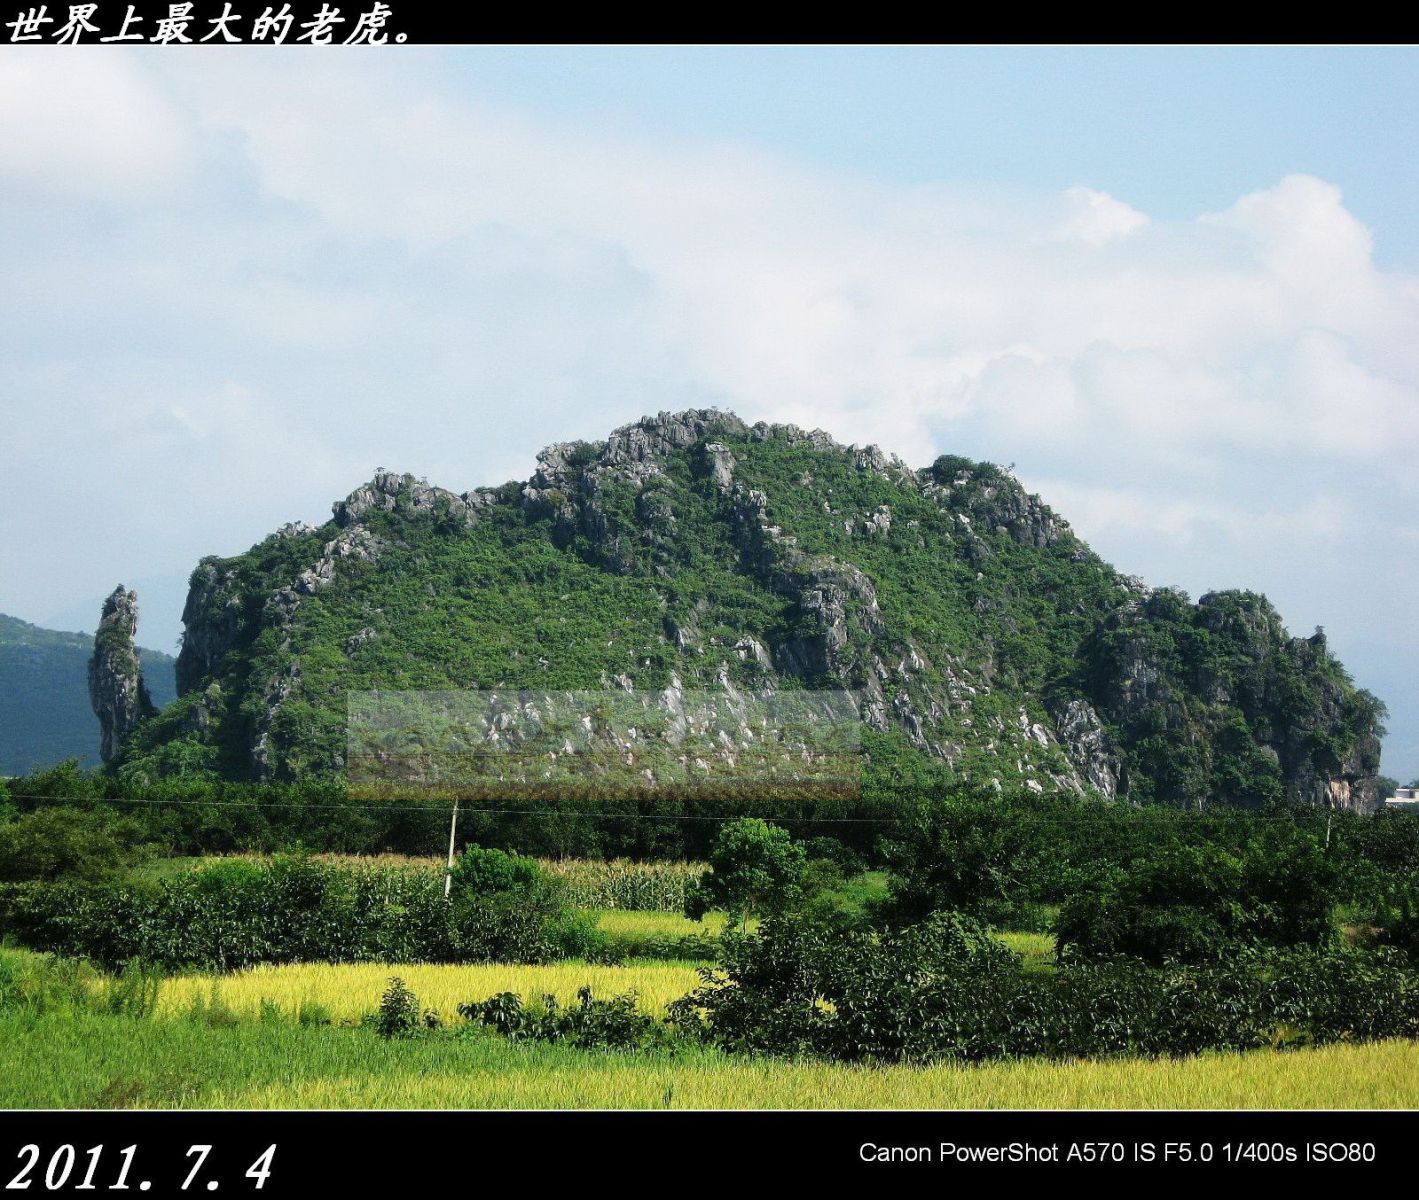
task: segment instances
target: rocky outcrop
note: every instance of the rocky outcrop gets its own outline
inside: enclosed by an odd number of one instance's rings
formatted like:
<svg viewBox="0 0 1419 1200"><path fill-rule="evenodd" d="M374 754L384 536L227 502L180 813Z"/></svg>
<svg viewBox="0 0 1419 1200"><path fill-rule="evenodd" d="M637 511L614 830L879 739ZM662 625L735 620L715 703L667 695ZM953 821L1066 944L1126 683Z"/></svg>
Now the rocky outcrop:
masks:
<svg viewBox="0 0 1419 1200"><path fill-rule="evenodd" d="M90 700L101 729L100 755L106 764L116 760L126 738L142 721L156 712L142 677L135 641L138 616L136 593L119 585L104 603L88 671Z"/></svg>
<svg viewBox="0 0 1419 1200"><path fill-rule="evenodd" d="M976 537L988 531L1007 536L1019 544L1045 550L1072 535L1068 525L1036 496L1028 493L1007 472L992 464L974 463L953 456L941 456L932 466L915 473L918 486L941 505L957 513L963 527Z"/></svg>
<svg viewBox="0 0 1419 1200"><path fill-rule="evenodd" d="M178 693L183 695L200 687L216 670L218 665L237 644L243 609L243 597L238 573L215 557L203 558L191 578L182 616L184 631L176 668Z"/></svg>
<svg viewBox="0 0 1419 1200"><path fill-rule="evenodd" d="M1072 699L1054 706L1052 714L1059 740L1082 779L1106 799L1113 799L1118 795L1120 766L1111 738L1094 709L1085 699Z"/></svg>
<svg viewBox="0 0 1419 1200"><path fill-rule="evenodd" d="M401 509L412 514L437 517L456 525L467 527L476 523L480 512L493 502L495 494L485 489L460 494L432 486L426 481L409 474L400 474L379 468L371 481L352 492L345 500L336 502L332 507L335 523L347 529L357 525L373 513L392 513Z"/></svg>

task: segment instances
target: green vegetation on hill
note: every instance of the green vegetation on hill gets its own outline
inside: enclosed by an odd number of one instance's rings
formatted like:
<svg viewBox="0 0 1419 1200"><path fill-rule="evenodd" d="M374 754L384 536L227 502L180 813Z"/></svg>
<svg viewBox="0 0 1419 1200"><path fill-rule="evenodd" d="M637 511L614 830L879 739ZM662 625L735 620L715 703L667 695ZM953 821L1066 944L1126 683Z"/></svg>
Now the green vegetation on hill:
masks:
<svg viewBox="0 0 1419 1200"><path fill-rule="evenodd" d="M137 784L173 777L290 781L341 774L346 762L348 693L376 689L461 690L843 689L857 692L867 733L869 780L959 780L1005 792L1094 794L1193 806L1290 802L1367 810L1375 805L1381 704L1351 682L1318 635L1293 639L1263 597L1237 591L1190 599L1119 576L1003 468L946 456L919 472L881 454L785 426L747 426L728 413L694 412L647 418L596 443L552 445L529 482L457 495L385 472L338 504L324 527L289 526L236 558L203 560L193 575L178 673L182 696L132 735L117 771Z"/></svg>
<svg viewBox="0 0 1419 1200"><path fill-rule="evenodd" d="M93 635L48 630L0 613L0 775L17 775L75 757L85 765L98 764L99 724L90 705L87 677L88 663L93 650ZM140 660L144 677L156 705L168 704L176 697L173 657L151 649L141 649Z"/></svg>

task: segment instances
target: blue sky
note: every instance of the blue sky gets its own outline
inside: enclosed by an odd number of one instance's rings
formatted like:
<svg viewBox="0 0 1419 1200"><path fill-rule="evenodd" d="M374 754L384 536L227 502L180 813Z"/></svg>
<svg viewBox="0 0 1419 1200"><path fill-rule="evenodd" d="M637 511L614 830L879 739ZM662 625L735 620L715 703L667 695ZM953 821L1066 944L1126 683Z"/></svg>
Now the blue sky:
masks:
<svg viewBox="0 0 1419 1200"><path fill-rule="evenodd" d="M457 490L527 475L541 444L598 435L645 412L707 403L879 444L919 466L943 451L1008 462L1120 569L1193 592L1238 585L1267 591L1298 634L1320 624L1355 676L1391 706L1386 772L1419 776L1419 474L1419 263L1416 51L1405 49L733 49L33 50L0 53L0 404L7 435L7 504L0 508L0 610L59 627L91 628L101 599L119 579L139 590L145 643L174 645L187 573L203 553L235 554L287 519L318 520L378 466L410 470Z"/></svg>
<svg viewBox="0 0 1419 1200"><path fill-rule="evenodd" d="M1412 48L976 48L568 48L531 53L515 49L470 49L449 55L444 85L451 90L575 118L618 123L669 137L740 140L840 169L917 183L947 180L1061 189L1084 179L1159 218L1183 218L1214 209L1291 173L1312 173L1340 185L1355 216L1378 232L1375 258L1384 265L1419 267L1419 224L1412 220L1419 173L1410 114L1419 111L1419 76Z"/></svg>

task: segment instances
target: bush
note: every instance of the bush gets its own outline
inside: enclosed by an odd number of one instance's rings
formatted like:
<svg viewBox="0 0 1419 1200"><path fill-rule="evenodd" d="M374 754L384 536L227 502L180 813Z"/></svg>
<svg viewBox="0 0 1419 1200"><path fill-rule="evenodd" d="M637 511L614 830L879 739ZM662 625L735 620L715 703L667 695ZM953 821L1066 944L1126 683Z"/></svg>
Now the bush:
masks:
<svg viewBox="0 0 1419 1200"><path fill-rule="evenodd" d="M758 936L726 936L721 970L704 972L705 986L671 1006L671 1021L678 1025L695 1027L703 1023L711 1040L731 1050L782 1054L815 1053L850 1059L860 1057L907 1058L922 1056L941 1034L924 1001L944 978L965 981L972 986L995 973L1015 973L1019 959L972 917L944 912L919 925L896 932L879 934L806 919L766 921Z"/></svg>
<svg viewBox="0 0 1419 1200"><path fill-rule="evenodd" d="M452 872L452 890L476 897L511 894L529 896L549 886L536 861L518 854L470 845L455 862Z"/></svg>
<svg viewBox="0 0 1419 1200"><path fill-rule="evenodd" d="M599 963L616 965L631 960L713 961L719 957L720 938L708 933L668 934L610 934L593 929L592 934L577 953L567 955Z"/></svg>
<svg viewBox="0 0 1419 1200"><path fill-rule="evenodd" d="M1419 967L1419 885L1405 881L1393 884L1376 900L1370 918L1373 924L1378 942L1407 957L1412 964Z"/></svg>
<svg viewBox="0 0 1419 1200"><path fill-rule="evenodd" d="M1419 977L1397 958L1309 949L1264 954L1242 953L1225 962L1158 968L1136 959L1079 963L1044 974L1025 972L975 921L941 913L930 921L895 934L873 934L804 924L768 923L757 938L733 938L721 972L705 971L705 985L670 1006L671 1023L727 1050L785 1055L811 1054L846 1061L929 1061L1029 1057L1160 1056L1358 1038L1412 1037L1419 1033Z"/></svg>
<svg viewBox="0 0 1419 1200"><path fill-rule="evenodd" d="M382 996L379 1008L369 1019L369 1023L379 1035L387 1039L413 1036L422 1026L421 1012L417 997L404 983L402 979L396 976L390 978L388 987Z"/></svg>
<svg viewBox="0 0 1419 1200"><path fill-rule="evenodd" d="M511 1040L536 1040L567 1043L581 1049L605 1048L625 1051L644 1048L663 1039L663 1032L653 1017L639 1009L635 991L624 993L607 1000L596 1000L590 987L578 989L576 1006L563 1009L554 995L545 995L538 1006L524 1006L518 994L503 992L482 1001L458 1005L459 1014L474 1024L488 1028Z"/></svg>
<svg viewBox="0 0 1419 1200"><path fill-rule="evenodd" d="M43 807L0 824L0 882L70 878L92 881L118 878L142 858L142 831L136 823L118 818L105 811L68 807Z"/></svg>
<svg viewBox="0 0 1419 1200"><path fill-rule="evenodd" d="M866 860L857 850L832 837L814 837L803 844L809 861L823 861L833 864L845 879L851 879L863 873L867 868Z"/></svg>
<svg viewBox="0 0 1419 1200"><path fill-rule="evenodd" d="M963 911L987 920L999 920L1017 904L1036 898L1032 890L1047 873L1043 862L1052 848L1031 815L1001 806L1000 802L929 794L916 800L904 811L893 841L887 847L887 858L893 872L890 897L883 907L883 916L897 924L919 920L934 911Z"/></svg>
<svg viewBox="0 0 1419 1200"><path fill-rule="evenodd" d="M479 896L463 890L447 903L436 872L383 867L348 867L292 856L265 863L233 859L159 881L85 884L69 881L0 885L0 932L30 947L91 959L109 969L138 958L171 971L190 968L228 971L262 963L379 961L392 962L548 961L593 950L597 936L589 918L563 910L550 890L523 895L511 890Z"/></svg>

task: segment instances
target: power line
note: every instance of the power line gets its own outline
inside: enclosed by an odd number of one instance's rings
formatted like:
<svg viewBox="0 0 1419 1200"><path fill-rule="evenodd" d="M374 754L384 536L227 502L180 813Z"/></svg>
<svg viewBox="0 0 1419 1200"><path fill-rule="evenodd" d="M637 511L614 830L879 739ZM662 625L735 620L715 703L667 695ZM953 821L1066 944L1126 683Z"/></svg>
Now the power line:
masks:
<svg viewBox="0 0 1419 1200"><path fill-rule="evenodd" d="M417 803L400 803L414 799L407 796L372 802L217 800L190 798L107 796L97 797L54 796L41 794L9 793L11 799L39 802L192 806L215 808L338 810L394 812L433 812L459 805L462 812L486 815L557 816L595 820L734 821L748 816L773 821L805 823L866 824L900 823L908 818L887 815L866 817L815 817L791 815L765 816L758 812L711 815L644 812L598 812L552 808L468 807L460 797L436 797ZM1090 812L1026 812L1019 815L1054 823L1084 822L1093 823L1118 815L1130 820L1149 821L1232 820L1296 822L1311 816L1318 821L1322 812L1333 817L1334 809L1310 809L1293 813L1259 813L1237 808L1197 810L1154 806L1150 807L1126 807ZM973 815L969 809L960 809L958 815Z"/></svg>

